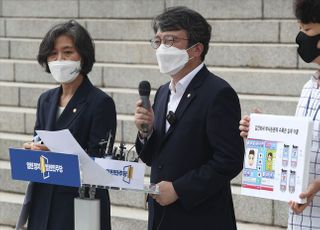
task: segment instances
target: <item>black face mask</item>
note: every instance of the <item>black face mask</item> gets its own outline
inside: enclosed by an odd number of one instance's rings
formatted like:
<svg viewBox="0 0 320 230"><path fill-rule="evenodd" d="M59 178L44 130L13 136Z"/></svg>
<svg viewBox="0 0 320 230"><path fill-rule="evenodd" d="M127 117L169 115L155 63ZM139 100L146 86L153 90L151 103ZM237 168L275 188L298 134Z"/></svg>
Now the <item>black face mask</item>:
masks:
<svg viewBox="0 0 320 230"><path fill-rule="evenodd" d="M296 42L299 46L298 48L298 52L300 56L305 62L309 63L316 59L319 55L320 57L320 49L316 47L320 39L320 34L313 36L309 36L302 32L299 32L296 38Z"/></svg>

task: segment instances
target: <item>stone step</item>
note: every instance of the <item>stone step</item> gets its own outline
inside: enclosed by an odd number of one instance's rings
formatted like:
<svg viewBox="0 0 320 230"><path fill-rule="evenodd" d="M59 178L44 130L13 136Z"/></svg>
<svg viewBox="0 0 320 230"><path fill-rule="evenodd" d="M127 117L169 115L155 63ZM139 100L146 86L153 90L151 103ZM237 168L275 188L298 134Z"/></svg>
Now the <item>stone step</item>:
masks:
<svg viewBox="0 0 320 230"><path fill-rule="evenodd" d="M284 115L294 115L295 109L298 99L297 97L273 96L247 95L239 95L242 110L242 114L249 114L255 108L260 108L264 113ZM138 98L137 93L113 93L113 98L115 102L117 111L118 125L116 138L117 142L123 140L127 143L134 143L137 130L134 123L133 113L135 109L135 104ZM36 109L32 108L16 107L0 106L0 132L4 132L24 134L33 134L35 121L35 115ZM22 102L20 102L20 106L31 106L30 101L34 100L34 106L36 103L36 99L40 93L35 93L36 90L27 90L25 87L24 91L17 92L17 97L21 97ZM5 90L0 90L1 99L2 94ZM8 98L8 93L3 96ZM27 98L31 98L28 102ZM18 106L14 104L11 106ZM0 105L2 100L0 100Z"/></svg>
<svg viewBox="0 0 320 230"><path fill-rule="evenodd" d="M286 202L270 200L271 199L266 199L241 195L241 186L232 186L232 191L235 213L237 221L239 221L269 225L274 225L283 227L287 226L288 214L288 205Z"/></svg>
<svg viewBox="0 0 320 230"><path fill-rule="evenodd" d="M250 114L252 112L254 108L258 108L264 113L268 114L287 115L294 115L296 110L296 106L298 102L298 97L272 96L249 95L239 95L241 107L242 115L246 114Z"/></svg>
<svg viewBox="0 0 320 230"><path fill-rule="evenodd" d="M274 226L265 225L259 224L261 225L247 223L239 222L237 222L237 229L240 230L282 230L287 229L286 227Z"/></svg>
<svg viewBox="0 0 320 230"><path fill-rule="evenodd" d="M23 134L29 134L29 141L31 140L34 130L34 126L36 118L36 109L34 108L12 107L0 106L0 132L14 133ZM134 123L133 116L129 115L119 114L119 109L117 108L118 113L117 116L117 126L116 141L121 142L119 141L123 141L126 143L134 143L137 133L137 129Z"/></svg>
<svg viewBox="0 0 320 230"><path fill-rule="evenodd" d="M314 70L280 69L234 68L224 67L209 67L209 70L228 81L235 89L238 93L245 94L260 94L273 95L298 96L304 83L309 79ZM89 77L93 84L99 87L110 88L130 88L137 91L138 86L140 81L148 79L153 89L157 89L161 85L170 80L170 78L160 73L158 69L157 65L139 65L100 63L96 63ZM32 83L32 86L38 87L33 83L41 84L56 84L50 74L45 73L38 63L34 61L0 59L0 81L8 81L20 83ZM312 65L308 65L309 69L316 66Z"/></svg>
<svg viewBox="0 0 320 230"><path fill-rule="evenodd" d="M287 228L281 227L271 226L263 225L251 224L249 223L237 222L237 229L240 230L283 230ZM14 230L14 227L10 226L6 226L0 225L0 230ZM121 223L119 223L116 221L113 222L114 219L116 219L115 215L112 220L112 225L114 230L117 225ZM145 225L141 227L145 227L146 228L137 228L137 230L147 229L146 226ZM129 230L133 230L133 228L131 228L131 223L129 223ZM122 225L121 227L123 228L118 228L116 229L122 230L124 229Z"/></svg>
<svg viewBox="0 0 320 230"><path fill-rule="evenodd" d="M286 226L287 217L282 214L286 213L287 209L286 205L269 200L249 197L242 196L239 194L234 193L233 195L236 218L240 229L256 229L254 230L271 227L269 229L279 229L281 228L275 226ZM112 221L113 229L127 229L127 228L117 226L126 226L131 223L133 225L145 226L147 219L147 211L143 208L136 208L112 205L111 209ZM0 192L0 224L5 225L14 226L18 214L24 197L22 194ZM277 215L274 221L272 215L273 210ZM146 227L142 227L138 228L134 227L133 229L146 229ZM243 221L251 223L241 223ZM111 200L114 198L111 194ZM131 198L130 194L127 195ZM256 210L253 213L252 210Z"/></svg>
<svg viewBox="0 0 320 230"><path fill-rule="evenodd" d="M256 42L279 43L295 43L295 37L298 32L298 28L296 20L250 19L252 20L245 19L241 20L228 19L226 20L207 20L212 27L213 31L211 42ZM94 40L110 40L145 41L154 36L151 26L151 19L87 19L77 19L77 21L87 29ZM70 19L55 18L57 19L35 18L0 18L0 37L17 38L37 38L42 39L48 30L54 25L65 22Z"/></svg>
<svg viewBox="0 0 320 230"><path fill-rule="evenodd" d="M180 5L184 5L196 10L201 13L204 17L218 19L216 18L226 19L235 18L233 19L252 18L294 18L291 1L284 1L272 0L268 1L258 0L242 0L238 1L228 0L219 0L215 1L201 0L159 0L155 1L143 0L137 0L133 2L130 0L105 1L93 0L83 0L79 1L73 0L68 0L68 9L66 9L66 3L62 2L57 2L53 0L46 0L47 3L29 0L2 0L2 16L7 17L20 17L53 18L116 18L151 18L163 11L164 7L168 7Z"/></svg>
<svg viewBox="0 0 320 230"><path fill-rule="evenodd" d="M112 225L112 229L116 229L120 230L125 229L133 229L135 230L146 229L147 217L147 211L144 209L112 205L111 207ZM0 225L15 226L16 221L21 208L22 203L23 201L24 195L11 193L0 192ZM131 224L132 228L129 228Z"/></svg>
<svg viewBox="0 0 320 230"><path fill-rule="evenodd" d="M130 208L128 208L112 206L111 208L112 222L112 229L127 230L137 229L138 230L147 229L146 223L147 219L147 211L142 211ZM282 230L286 229L285 227L265 225L263 224L258 224L246 223L238 221L237 224L237 229L240 230Z"/></svg>
<svg viewBox="0 0 320 230"><path fill-rule="evenodd" d="M31 83L19 83L19 84L11 82L0 82L0 105L19 106L24 107L35 108L38 98L42 92L46 91L50 88L57 87L54 85L30 84ZM109 88L102 88L105 92L109 94L114 100L116 105L117 113L120 114L133 114L135 110L135 106L136 102L139 98L138 91L137 89L131 89ZM267 96L254 95L252 98L252 95L245 95L239 94L240 99L247 100L254 99L258 101L270 100L279 101L290 101L294 100L297 101L296 97L277 96L273 96L265 95ZM152 91L150 98L152 102L155 91ZM257 88L258 87L259 83L256 83ZM263 87L262 85L259 87Z"/></svg>
<svg viewBox="0 0 320 230"><path fill-rule="evenodd" d="M5 226L0 224L0 230L14 230L15 228L11 226Z"/></svg>
<svg viewBox="0 0 320 230"><path fill-rule="evenodd" d="M0 181L1 179L0 187L0 191L11 193L19 193L24 194L26 190L27 184L27 182L26 181L22 181L14 180L11 178L11 170L10 163L6 161L0 161L0 176L1 174Z"/></svg>
<svg viewBox="0 0 320 230"><path fill-rule="evenodd" d="M285 97L263 96L254 95L250 96L244 95L240 95L240 101L242 108L242 114L250 114L254 108L260 108L264 113L284 115L294 115L295 109L298 99L295 97ZM0 106L0 132L23 134L27 134L32 135L34 130L35 118L35 109L16 107L10 107ZM118 95L118 98L114 97L117 109L118 115L117 114L118 121L116 141L124 140L127 143L134 143L135 141L137 130L134 123L134 119L132 115L122 115L118 113L125 113L130 114L135 110L134 106L136 102L135 95L126 94L128 95Z"/></svg>
<svg viewBox="0 0 320 230"><path fill-rule="evenodd" d="M297 47L295 44L276 44L246 43L211 43L210 48L206 57L206 63L211 66L240 67L279 68L298 68L301 64L296 51ZM96 55L97 62L112 63L135 64L156 64L155 52L147 41L95 41ZM39 39L30 39L0 38L0 58L34 60L37 54L40 41Z"/></svg>
<svg viewBox="0 0 320 230"><path fill-rule="evenodd" d="M24 142L30 141L32 136L30 135L26 135L11 133L1 133L0 131L0 159L3 160L8 161L9 159L9 155L8 151L9 147L14 147L18 148L22 146Z"/></svg>
<svg viewBox="0 0 320 230"><path fill-rule="evenodd" d="M111 206L111 219L112 229L115 230L138 230L147 229L148 213L146 210L130 208L126 207L118 206Z"/></svg>
<svg viewBox="0 0 320 230"><path fill-rule="evenodd" d="M47 85L24 83L0 82L0 105L19 106L24 107L35 108L38 98L42 92L46 91L50 88L57 87L54 85ZM136 89L105 88L101 88L114 99L116 105L117 113L120 114L126 114L130 115L134 113L136 101L139 99L138 90ZM239 96L242 101L244 108L249 102L247 101L253 102L257 101L257 105L259 106L264 103L265 100L270 100L276 102L288 102L297 101L297 97L277 96L262 95L264 96L257 95L253 95L239 94ZM153 96L156 91L152 91L150 99L153 101ZM285 113L292 110L287 110L279 114ZM256 87L259 87L259 83L256 83ZM271 113L278 114L270 110ZM280 110L287 107L281 107ZM285 85L281 86L285 88ZM261 84L260 87L263 87Z"/></svg>

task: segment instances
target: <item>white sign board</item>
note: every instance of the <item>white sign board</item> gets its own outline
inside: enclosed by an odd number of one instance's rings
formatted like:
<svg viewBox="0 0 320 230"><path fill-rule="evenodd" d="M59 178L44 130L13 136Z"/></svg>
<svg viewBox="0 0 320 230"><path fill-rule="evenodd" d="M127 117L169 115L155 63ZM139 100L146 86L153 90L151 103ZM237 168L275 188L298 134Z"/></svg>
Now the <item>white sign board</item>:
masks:
<svg viewBox="0 0 320 230"><path fill-rule="evenodd" d="M100 158L95 158L95 162L101 167L110 175L112 176L112 180L105 184L111 187L115 187L128 189L132 189L143 190L144 188L144 180L145 164L141 163L132 162L126 161L113 160Z"/></svg>
<svg viewBox="0 0 320 230"><path fill-rule="evenodd" d="M246 195L284 201L294 201L305 204L306 200L299 198L300 193L304 191L307 187L308 181L310 153L313 124L311 119L306 117L281 116L261 114L250 114L250 124L244 159L244 164L242 182L241 194Z"/></svg>

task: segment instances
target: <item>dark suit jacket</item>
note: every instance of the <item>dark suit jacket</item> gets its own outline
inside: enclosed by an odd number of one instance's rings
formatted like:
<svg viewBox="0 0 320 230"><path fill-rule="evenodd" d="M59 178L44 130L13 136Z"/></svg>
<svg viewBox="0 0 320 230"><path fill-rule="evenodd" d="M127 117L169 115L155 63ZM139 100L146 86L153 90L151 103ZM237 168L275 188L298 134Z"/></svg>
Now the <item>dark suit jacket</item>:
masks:
<svg viewBox="0 0 320 230"><path fill-rule="evenodd" d="M144 162L151 167L151 183L157 183L161 181L171 181L179 198L176 202L165 207L161 206L149 197L149 229L157 229L170 230L184 229L219 230L231 230L236 229L236 225L230 186L230 180L236 176L242 169L244 148L243 141L239 134L238 125L241 117L238 96L228 83L208 71L205 65L189 84L181 100L175 113L176 121L165 133L165 117L169 94L168 83L160 87L156 94L153 107L155 116L153 133L145 145L137 140L137 151Z"/></svg>
<svg viewBox="0 0 320 230"><path fill-rule="evenodd" d="M86 76L83 82L77 90L58 120L56 120L57 108L62 91L61 87L49 90L41 95L38 101L35 130L54 130L69 129L82 148L88 151L89 155L99 157L98 148L98 142L107 136L109 129L115 133L116 127L116 115L115 106L112 98L99 89L93 86ZM35 183L33 185L28 223L28 229L33 230L47 230L51 229L62 230L67 230L74 229L74 198L78 196L78 188ZM97 190L97 196L101 201L101 229L107 230L111 229L110 224L110 209L109 196L107 190Z"/></svg>

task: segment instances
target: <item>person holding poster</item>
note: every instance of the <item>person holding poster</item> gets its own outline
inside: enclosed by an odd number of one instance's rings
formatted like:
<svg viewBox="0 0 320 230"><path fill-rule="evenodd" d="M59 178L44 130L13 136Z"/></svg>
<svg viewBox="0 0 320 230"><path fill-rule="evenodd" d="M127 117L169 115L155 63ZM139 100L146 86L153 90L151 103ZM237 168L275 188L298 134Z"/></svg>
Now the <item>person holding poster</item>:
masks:
<svg viewBox="0 0 320 230"><path fill-rule="evenodd" d="M292 230L305 229L320 229L320 196L316 194L320 191L320 172L318 169L320 165L320 147L319 143L320 107L320 69L314 73L309 81L304 85L296 111L296 116L304 116L311 117L314 122L314 128L312 140L312 146L310 156L310 162L309 185L306 191L300 194L300 198L307 198L307 203L303 204L299 204L291 201L289 203L291 210L289 210L288 229ZM320 0L295 0L295 14L300 25L300 31L296 38L296 43L299 45L298 52L301 58L308 63L315 63L320 65ZM250 121L250 117L246 115L241 119L239 128L241 132L240 135L243 137L247 137Z"/></svg>

